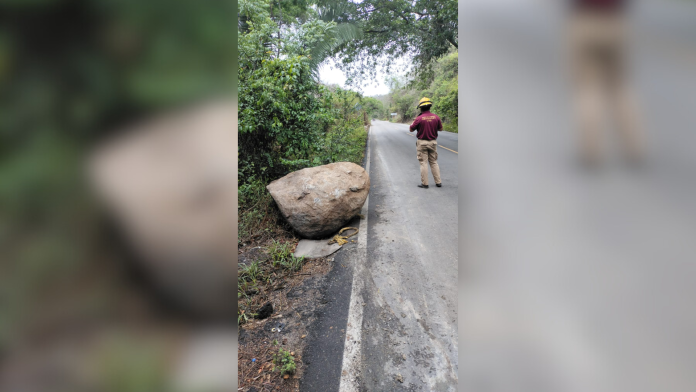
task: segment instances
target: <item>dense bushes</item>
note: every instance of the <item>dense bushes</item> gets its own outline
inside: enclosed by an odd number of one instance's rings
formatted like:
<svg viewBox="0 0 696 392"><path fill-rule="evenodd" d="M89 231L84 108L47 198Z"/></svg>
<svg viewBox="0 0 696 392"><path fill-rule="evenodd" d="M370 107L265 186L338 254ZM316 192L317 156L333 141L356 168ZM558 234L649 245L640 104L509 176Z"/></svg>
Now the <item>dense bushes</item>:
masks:
<svg viewBox="0 0 696 392"><path fill-rule="evenodd" d="M89 1L3 1L0 6L0 216L0 352L9 355L8 345L42 320L44 311L70 308L69 312L47 312L70 320L83 310L94 308L94 298L105 298L110 291L99 279L114 279L108 270L110 256L97 240L100 217L84 182L84 159L93 143L134 120L213 96L230 95L236 90L235 81L236 64L234 20L237 14L235 2L175 2L128 0L97 0Z"/></svg>
<svg viewBox="0 0 696 392"><path fill-rule="evenodd" d="M377 99L372 97L365 97L363 101L364 101L363 108L370 118L383 118L385 110L383 103Z"/></svg>
<svg viewBox="0 0 696 392"><path fill-rule="evenodd" d="M272 59L264 61L260 68L251 72L243 72L245 79L240 83L239 94L239 172L240 185L257 179L262 180L275 179L293 170L318 163L316 154L321 147L322 138L333 118L331 108L331 93L313 80L306 58L299 56L287 59Z"/></svg>
<svg viewBox="0 0 696 392"><path fill-rule="evenodd" d="M239 4L239 148L238 152L239 168L239 243L282 235L285 228L265 187L268 183L293 171L308 167L341 161L361 162L366 139L363 118L365 100L357 92L323 86L317 80L318 65L333 49L348 38L335 22L321 20L315 9L306 3L274 2L270 0L242 0Z"/></svg>
<svg viewBox="0 0 696 392"><path fill-rule="evenodd" d="M298 109L285 100L279 102L275 100L263 103L265 92L257 91L245 100L254 102L242 108L240 95L239 172L239 245L251 240L277 237L287 230L265 186L270 182L292 171L307 167L342 161L361 163L367 136L363 121L362 98L355 92L337 88L332 90L306 79L305 92L310 91L310 96L303 96L302 92L287 94L306 104ZM268 66L288 66L294 62L273 60ZM277 75L285 75L281 70Z"/></svg>
<svg viewBox="0 0 696 392"><path fill-rule="evenodd" d="M278 178L293 170L344 160L359 160L354 147L357 136L363 128L361 96L353 91L336 88L332 90L319 84L312 78L308 63L302 56L286 59L272 59L264 61L259 69L249 72L239 71L247 79L240 84L239 113L239 185L260 181L265 182Z"/></svg>
<svg viewBox="0 0 696 392"><path fill-rule="evenodd" d="M295 170L340 161L361 162L366 139L366 132L363 125L363 98L355 92L338 88L329 89L314 80L309 62L303 55L282 59L264 59L255 69L240 67L239 110L239 244L254 239L278 236L284 227L270 196L264 188L268 183Z"/></svg>

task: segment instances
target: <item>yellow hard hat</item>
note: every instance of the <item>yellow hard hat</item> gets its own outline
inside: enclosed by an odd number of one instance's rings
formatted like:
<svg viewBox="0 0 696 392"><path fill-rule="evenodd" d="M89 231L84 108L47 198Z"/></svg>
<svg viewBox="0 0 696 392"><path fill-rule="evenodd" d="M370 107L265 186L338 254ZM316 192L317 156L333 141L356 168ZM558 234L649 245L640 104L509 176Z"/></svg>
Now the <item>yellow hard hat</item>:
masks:
<svg viewBox="0 0 696 392"><path fill-rule="evenodd" d="M419 108L422 106L432 105L432 101L429 98L425 97L419 101L417 108Z"/></svg>

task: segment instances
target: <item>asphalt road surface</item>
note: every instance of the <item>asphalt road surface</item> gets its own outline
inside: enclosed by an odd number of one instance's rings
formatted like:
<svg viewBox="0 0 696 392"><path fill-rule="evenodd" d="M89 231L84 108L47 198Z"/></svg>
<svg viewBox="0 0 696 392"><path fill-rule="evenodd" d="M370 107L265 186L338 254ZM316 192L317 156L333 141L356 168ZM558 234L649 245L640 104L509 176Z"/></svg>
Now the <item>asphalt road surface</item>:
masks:
<svg viewBox="0 0 696 392"><path fill-rule="evenodd" d="M632 168L623 162L617 143L607 143L604 166L588 172L577 165L576 139L570 116L569 92L563 55L563 14L551 1L460 1L460 117L462 176L460 238L460 339L463 359L460 365L460 390L499 392L535 392L694 391L696 383L696 232L696 3L662 1L639 4L632 15L635 39L632 51L632 72L647 136L648 159L642 167ZM613 139L608 129L605 140Z"/></svg>
<svg viewBox="0 0 696 392"><path fill-rule="evenodd" d="M417 188L420 183L419 163L416 157L416 133L408 133L408 125L374 121L370 131L370 171L371 185L368 213L367 254L363 266L353 275L360 283L360 293L355 293L363 302L360 330L360 355L355 365L361 390L376 391L456 391L458 366L457 316L458 232L458 135L442 131L438 138L438 162L440 166L443 188L436 188L430 173L430 189Z"/></svg>

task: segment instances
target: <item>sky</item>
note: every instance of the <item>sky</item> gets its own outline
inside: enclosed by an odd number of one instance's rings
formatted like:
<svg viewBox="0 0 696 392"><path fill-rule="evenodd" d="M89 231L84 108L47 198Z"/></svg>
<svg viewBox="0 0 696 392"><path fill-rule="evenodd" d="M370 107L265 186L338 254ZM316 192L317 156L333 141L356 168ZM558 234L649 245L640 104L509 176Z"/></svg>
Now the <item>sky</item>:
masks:
<svg viewBox="0 0 696 392"><path fill-rule="evenodd" d="M326 84L337 84L342 87L346 87L345 84L346 78L343 72L335 66L334 60L329 60L321 65L319 71L320 80ZM372 96L388 94L390 90L384 82L386 76L383 72L379 71L377 73L377 80L367 80L359 86L356 87L360 89L364 96Z"/></svg>

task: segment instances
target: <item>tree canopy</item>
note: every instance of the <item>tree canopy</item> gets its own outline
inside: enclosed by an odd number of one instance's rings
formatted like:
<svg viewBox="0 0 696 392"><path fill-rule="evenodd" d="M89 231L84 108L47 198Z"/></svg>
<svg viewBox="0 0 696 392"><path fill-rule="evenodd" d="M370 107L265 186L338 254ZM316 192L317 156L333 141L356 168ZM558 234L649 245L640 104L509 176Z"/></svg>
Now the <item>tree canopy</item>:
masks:
<svg viewBox="0 0 696 392"><path fill-rule="evenodd" d="M318 82L317 67L340 45L348 39L350 31L334 21L322 19L319 11L300 1L279 3L275 0L241 0L239 18L239 184L243 186L258 181L270 181L300 168L348 159L354 155L354 145L347 149L345 140L364 131L362 127L362 97L355 92L324 86Z"/></svg>
<svg viewBox="0 0 696 392"><path fill-rule="evenodd" d="M433 112L439 115L443 121L445 130L452 132L457 132L458 108L458 52L454 50L436 60L432 63L432 72L420 75L416 78L410 79L400 75L388 77L386 82L390 89L390 93L386 98L385 105L380 118L387 119L392 119L389 113L397 113L396 121L409 122L419 113L416 107L420 98L425 97L431 98L433 102Z"/></svg>
<svg viewBox="0 0 696 392"><path fill-rule="evenodd" d="M335 52L340 60L340 66L348 78L348 83L365 78L375 78L377 70L380 66L389 73L398 58L407 58L415 75L432 72L432 62L458 46L458 3L453 0L366 0L359 2L344 0L318 0L319 13L340 25L352 25L358 27L359 33L356 38L346 42L336 48Z"/></svg>

